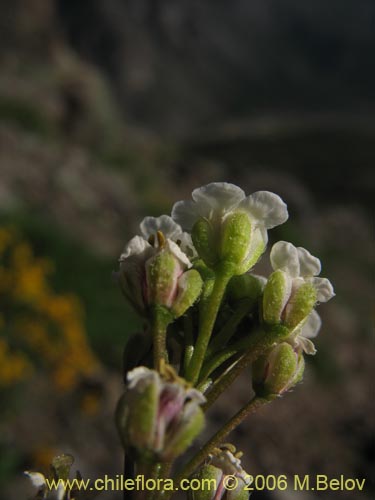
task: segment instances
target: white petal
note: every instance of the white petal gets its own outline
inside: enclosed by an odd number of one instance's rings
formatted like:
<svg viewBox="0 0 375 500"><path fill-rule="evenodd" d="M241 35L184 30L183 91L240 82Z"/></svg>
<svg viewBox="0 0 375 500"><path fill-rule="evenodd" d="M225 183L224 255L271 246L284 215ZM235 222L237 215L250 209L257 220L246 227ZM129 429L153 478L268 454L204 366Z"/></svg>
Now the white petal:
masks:
<svg viewBox="0 0 375 500"><path fill-rule="evenodd" d="M186 398L188 398L194 401L198 404L202 404L206 402L206 399L202 392L196 389L192 388L190 389L188 389L186 393Z"/></svg>
<svg viewBox="0 0 375 500"><path fill-rule="evenodd" d="M321 268L321 263L319 259L310 254L306 249L302 247L297 248L299 258L300 270L300 276L305 277L316 276L320 274Z"/></svg>
<svg viewBox="0 0 375 500"><path fill-rule="evenodd" d="M136 388L140 390L144 387L152 383L157 383L155 384L161 385L160 378L157 372L148 368L143 366L139 366L128 372L127 375L128 389L134 389Z"/></svg>
<svg viewBox="0 0 375 500"><path fill-rule="evenodd" d="M240 205L255 218L259 223L264 225L268 229L270 229L285 222L288 218L287 206L279 196L271 192L265 191L258 191L247 197Z"/></svg>
<svg viewBox="0 0 375 500"><path fill-rule="evenodd" d="M174 254L174 255L182 264L188 268L190 268L192 265L188 257L187 256L176 243L168 239L166 242L166 248Z"/></svg>
<svg viewBox="0 0 375 500"><path fill-rule="evenodd" d="M38 472L36 472L24 471L24 474L28 476L30 479L34 487L39 488L39 489L45 486L46 486L46 482L45 477L44 475Z"/></svg>
<svg viewBox="0 0 375 500"><path fill-rule="evenodd" d="M311 355L315 355L317 351L313 343L310 339L303 337L298 337L296 340L299 347L301 347L303 351L307 354Z"/></svg>
<svg viewBox="0 0 375 500"><path fill-rule="evenodd" d="M163 215L159 217L145 217L141 223L140 226L142 236L147 240L151 235L155 235L159 230L163 233L165 237L174 240L182 233L182 229L180 225L175 222L169 215Z"/></svg>
<svg viewBox="0 0 375 500"><path fill-rule="evenodd" d="M324 278L319 278L315 277L317 278L310 278L309 280L313 285L316 289L317 293L317 301L320 302L326 302L335 296L334 290L332 285L328 279Z"/></svg>
<svg viewBox="0 0 375 500"><path fill-rule="evenodd" d="M289 242L279 241L273 245L270 255L271 265L274 270L280 269L288 273L292 277L298 277L300 272L299 258L297 248Z"/></svg>
<svg viewBox="0 0 375 500"><path fill-rule="evenodd" d="M244 191L236 185L224 182L215 182L201 187L194 190L192 194L193 200L202 207L208 207L212 210L221 212L225 212L229 211L240 203L245 197Z"/></svg>
<svg viewBox="0 0 375 500"><path fill-rule="evenodd" d="M190 231L199 217L201 216L208 217L210 211L206 211L206 213L200 213L199 208L202 208L192 201L185 200L183 201L179 201L175 203L172 209L172 213L171 213L173 220L177 222L184 230Z"/></svg>
<svg viewBox="0 0 375 500"><path fill-rule="evenodd" d="M308 338L312 338L316 337L321 327L322 322L320 317L318 313L314 310L313 310L307 318L303 326L302 327L300 335L303 337Z"/></svg>
<svg viewBox="0 0 375 500"><path fill-rule="evenodd" d="M133 255L141 255L148 252L152 253L153 248L143 237L139 236L135 236L129 241L120 257L120 262L121 262Z"/></svg>
<svg viewBox="0 0 375 500"><path fill-rule="evenodd" d="M193 259L197 257L197 253L192 241L191 235L187 232L183 232L179 235L178 239L180 243L180 247L183 252L191 259Z"/></svg>

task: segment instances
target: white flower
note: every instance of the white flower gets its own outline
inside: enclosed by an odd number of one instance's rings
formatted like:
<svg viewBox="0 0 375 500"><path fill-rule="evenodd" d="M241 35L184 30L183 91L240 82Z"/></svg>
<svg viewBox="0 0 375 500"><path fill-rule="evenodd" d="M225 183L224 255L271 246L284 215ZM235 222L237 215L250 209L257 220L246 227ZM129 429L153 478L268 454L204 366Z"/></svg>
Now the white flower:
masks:
<svg viewBox="0 0 375 500"><path fill-rule="evenodd" d="M285 222L288 217L287 207L278 195L267 191L260 191L246 197L244 191L239 187L229 183L221 182L223 183L212 183L196 189L192 192L193 201L188 200L176 202L172 210L172 217L184 230L191 230L198 218L202 217L215 222L219 222L227 215L236 210L240 210L248 213L251 218L260 228L269 229Z"/></svg>
<svg viewBox="0 0 375 500"><path fill-rule="evenodd" d="M155 246L152 245L141 236L135 236L129 241L119 259L120 263L133 259L136 262L143 262L155 255L161 250L169 250L184 267L189 268L193 265L192 264L187 256L174 241L167 239L162 246L162 248L158 242Z"/></svg>
<svg viewBox="0 0 375 500"><path fill-rule="evenodd" d="M283 271L288 278L290 289L297 289L303 283L311 283L315 289L317 294L316 298L318 302L326 302L332 298L335 294L332 285L328 279L316 277L321 273L321 264L319 259L313 256L305 249L301 247L296 248L293 244L284 241L280 241L272 246L270 257L272 267L275 271L279 270Z"/></svg>
<svg viewBox="0 0 375 500"><path fill-rule="evenodd" d="M140 225L141 234L145 240L154 239L156 247L158 245L158 241L156 237L157 233L161 232L166 239L178 244L182 251L191 258L196 257L196 252L193 245L190 234L182 230L181 226L174 221L169 215L163 215L158 217L154 217L148 216L144 218Z"/></svg>
<svg viewBox="0 0 375 500"><path fill-rule="evenodd" d="M314 257L304 248L297 248L289 242L280 241L273 246L270 257L274 271L271 275L265 287L263 299L263 315L266 322L273 323L282 321L291 331L291 336L288 341L296 348L310 354L315 354L315 348L310 338L316 337L321 325L321 321L319 316L313 309L316 303L325 302L334 296L334 291L329 279L317 277L321 270L321 264L318 258Z"/></svg>
<svg viewBox="0 0 375 500"><path fill-rule="evenodd" d="M175 317L181 316L195 301L199 296L202 284L201 277L197 271L190 269L192 265L190 259L183 250L184 247L193 256L193 246L189 235L182 232L181 227L168 216L162 216L158 218L147 217L143 220L140 227L143 236L135 236L129 241L120 257L120 270L118 274L119 282L124 294L137 310L142 314L147 311L148 306L162 305L170 310Z"/></svg>
<svg viewBox="0 0 375 500"><path fill-rule="evenodd" d="M245 272L253 265L265 248L268 237L266 231L286 221L288 217L287 207L278 195L265 191L260 191L246 197L244 191L235 185L227 183L212 183L196 189L192 193L192 200L178 201L172 209L172 218L186 230L193 230L193 239L195 244L198 237L194 238L194 225L202 219L209 224L210 240L207 253L203 247L202 258L211 262L221 260L227 256L233 254L237 264L241 264L238 270L238 274ZM225 236L226 226L232 214L247 214L247 224L241 219L242 229L251 234L241 234L239 226L229 229L230 233ZM198 253L200 253L200 245L196 245ZM239 253L235 253L236 246Z"/></svg>

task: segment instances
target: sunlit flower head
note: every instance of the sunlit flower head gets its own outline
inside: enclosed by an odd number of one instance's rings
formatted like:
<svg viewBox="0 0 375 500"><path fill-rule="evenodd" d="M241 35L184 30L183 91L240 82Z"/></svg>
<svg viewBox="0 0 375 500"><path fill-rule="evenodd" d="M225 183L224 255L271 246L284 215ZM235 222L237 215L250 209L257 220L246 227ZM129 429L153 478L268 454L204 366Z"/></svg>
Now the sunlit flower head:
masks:
<svg viewBox="0 0 375 500"><path fill-rule="evenodd" d="M192 193L192 200L179 201L173 206L172 217L184 230L192 231L192 237L198 253L208 265L213 266L225 260L235 263L235 274L241 274L249 269L257 260L264 250L267 243L267 230L285 222L288 217L287 207L278 195L267 191L260 191L248 196L237 186L227 183L212 183L196 189Z"/></svg>

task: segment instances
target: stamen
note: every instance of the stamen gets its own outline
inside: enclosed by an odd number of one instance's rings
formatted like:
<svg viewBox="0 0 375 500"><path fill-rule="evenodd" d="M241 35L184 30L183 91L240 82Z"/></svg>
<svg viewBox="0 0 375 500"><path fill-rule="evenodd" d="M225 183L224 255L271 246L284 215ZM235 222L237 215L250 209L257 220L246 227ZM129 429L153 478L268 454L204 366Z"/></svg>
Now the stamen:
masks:
<svg viewBox="0 0 375 500"><path fill-rule="evenodd" d="M153 234L149 236L148 241L151 244L149 245L155 246L155 235Z"/></svg>
<svg viewBox="0 0 375 500"><path fill-rule="evenodd" d="M157 231L156 235L157 237L159 248L163 248L165 245L166 240L164 235L161 231Z"/></svg>

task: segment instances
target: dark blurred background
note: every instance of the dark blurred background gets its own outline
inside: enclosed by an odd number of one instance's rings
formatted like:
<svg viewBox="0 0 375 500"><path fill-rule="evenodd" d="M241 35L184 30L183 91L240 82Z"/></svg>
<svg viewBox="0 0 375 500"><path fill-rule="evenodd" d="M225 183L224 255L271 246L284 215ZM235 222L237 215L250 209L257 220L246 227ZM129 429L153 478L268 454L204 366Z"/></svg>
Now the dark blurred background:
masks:
<svg viewBox="0 0 375 500"><path fill-rule="evenodd" d="M291 219L271 233L271 241L286 239L306 247L323 261L323 273L333 281L337 297L319 310L325 322L317 342L318 356L309 359L304 384L241 427L233 439L245 452L244 463L249 473L280 474L327 474L333 477L367 478L364 492L319 492L312 496L324 499L374 498L374 401L370 388L374 375L374 337L370 315L373 292L373 227L371 223L375 154L375 6L373 0L283 0L79 0L0 0L0 499L27 499L28 484L20 474L25 469L46 469L53 455L63 451L75 454L77 467L86 478L121 473L121 452L113 426L112 413L121 388L121 352L127 337L142 325L125 303L111 279L119 254L143 216L169 213L172 202L189 196L192 189L204 183L223 180L239 184L248 193L261 189L278 192L288 204ZM232 388L230 402L218 401L207 435L251 395L249 377L244 377ZM293 492L254 493L253 499L310 499L312 494ZM120 495L105 493L99 498L118 499ZM266 272L265 256L256 271Z"/></svg>

